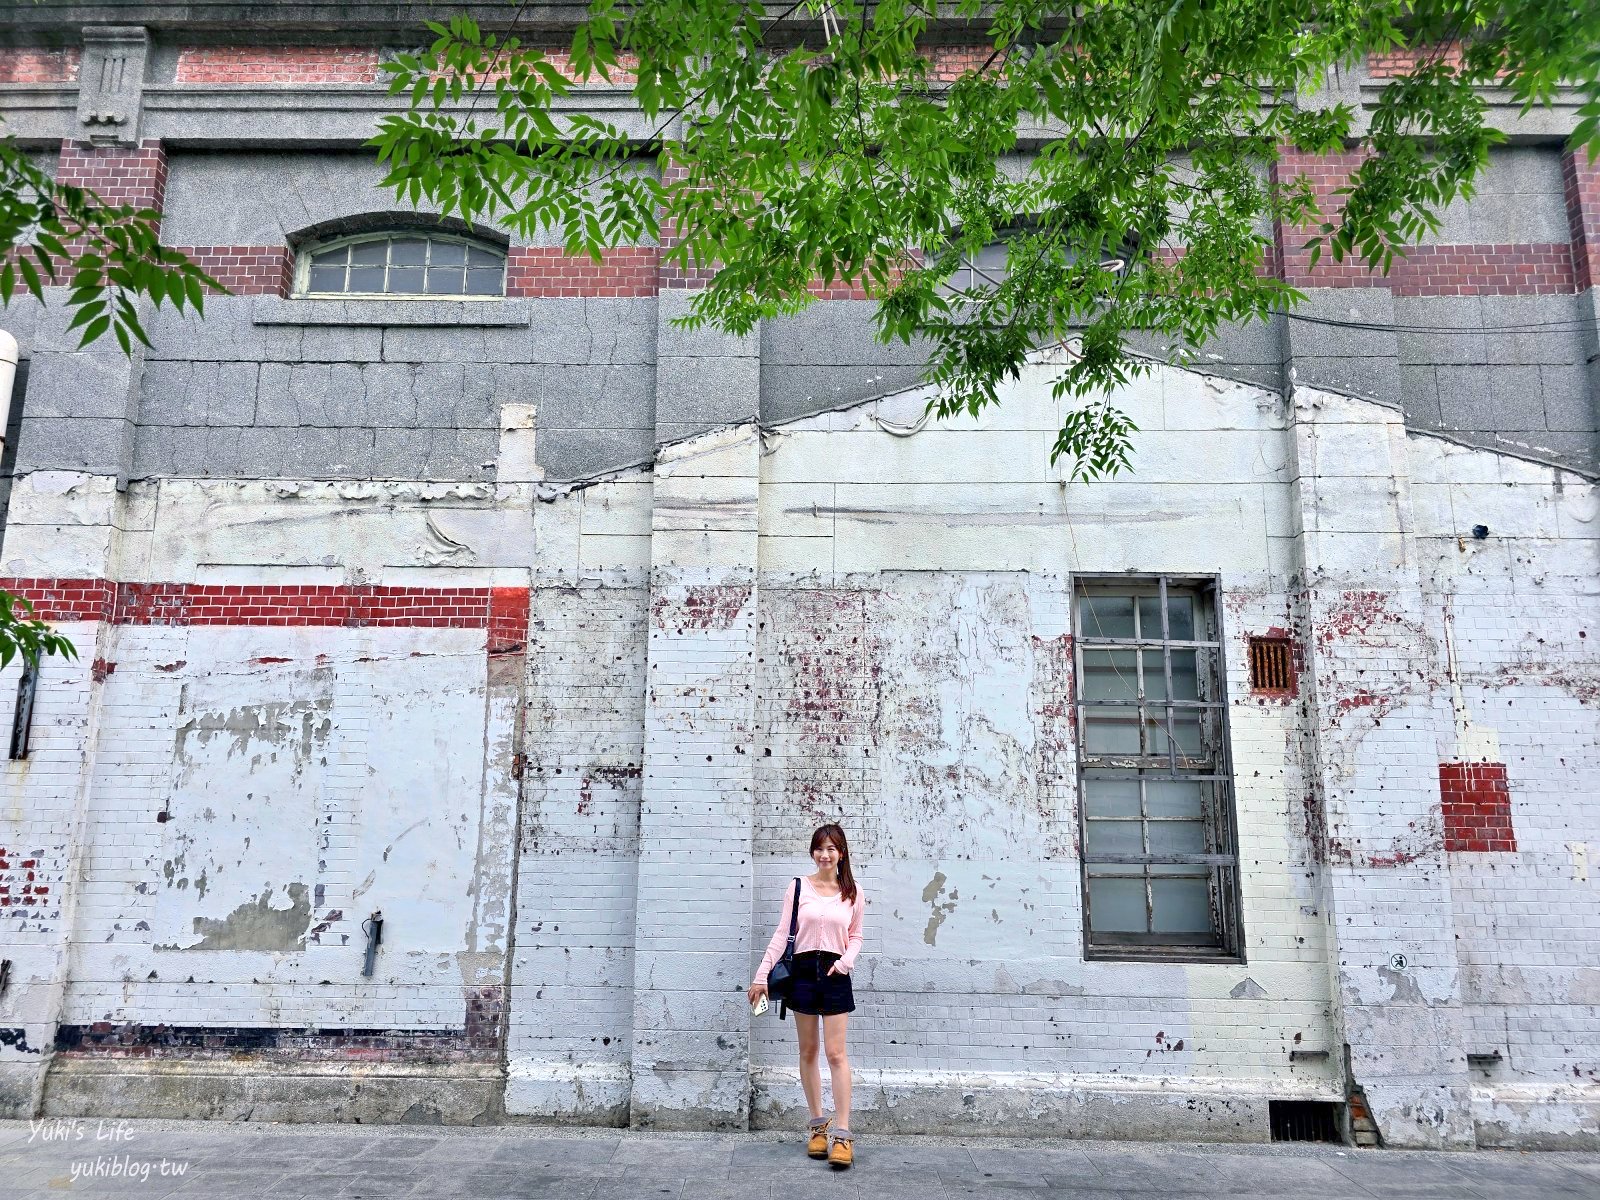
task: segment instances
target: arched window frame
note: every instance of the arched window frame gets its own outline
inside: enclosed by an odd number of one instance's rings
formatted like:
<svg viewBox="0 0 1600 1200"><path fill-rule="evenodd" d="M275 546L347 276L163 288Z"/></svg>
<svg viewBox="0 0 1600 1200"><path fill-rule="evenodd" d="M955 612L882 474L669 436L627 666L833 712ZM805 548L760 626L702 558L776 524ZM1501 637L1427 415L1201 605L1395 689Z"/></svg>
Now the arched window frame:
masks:
<svg viewBox="0 0 1600 1200"><path fill-rule="evenodd" d="M296 251L293 293L294 298L315 299L448 300L481 302L503 300L505 296L507 261L508 257L506 247L485 240L430 228L395 226L305 242ZM379 242L391 242L409 240L455 244L494 255L500 263L500 290L494 294L432 293L424 291L318 291L311 288L311 270L314 257L342 247Z"/></svg>
<svg viewBox="0 0 1600 1200"><path fill-rule="evenodd" d="M992 288L1000 286L1009 276L1009 250L1011 241L1019 235L1030 232L1037 227L1037 218L1030 214L1023 214L994 230L994 239L981 247L975 256L963 254L961 263L946 282L946 291L951 294L973 287L980 281ZM1137 253L1137 237L1123 247L1122 253L1102 259L1102 264L1114 272L1123 272Z"/></svg>

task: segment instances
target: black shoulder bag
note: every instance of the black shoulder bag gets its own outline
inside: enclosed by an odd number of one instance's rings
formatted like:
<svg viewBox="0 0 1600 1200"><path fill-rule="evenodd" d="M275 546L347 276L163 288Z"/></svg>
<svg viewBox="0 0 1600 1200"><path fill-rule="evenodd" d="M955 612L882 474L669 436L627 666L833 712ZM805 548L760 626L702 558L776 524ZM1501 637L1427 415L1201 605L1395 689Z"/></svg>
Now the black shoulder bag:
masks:
<svg viewBox="0 0 1600 1200"><path fill-rule="evenodd" d="M786 1008L793 982L792 965L798 926L798 911L801 882L800 878L796 876L789 935L784 953L768 972L767 985L769 996L779 1002L779 1019L786 1019Z"/></svg>

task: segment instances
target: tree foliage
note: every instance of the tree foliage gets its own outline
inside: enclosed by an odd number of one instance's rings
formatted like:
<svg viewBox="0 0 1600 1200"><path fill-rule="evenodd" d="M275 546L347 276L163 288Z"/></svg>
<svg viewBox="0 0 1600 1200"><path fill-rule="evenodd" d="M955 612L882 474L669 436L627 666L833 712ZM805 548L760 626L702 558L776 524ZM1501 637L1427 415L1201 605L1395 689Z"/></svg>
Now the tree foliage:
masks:
<svg viewBox="0 0 1600 1200"><path fill-rule="evenodd" d="M33 607L26 598L0 591L0 667L6 666L19 656L28 668L36 668L41 657L54 654L69 658L76 658L76 649L70 641L45 622L33 617Z"/></svg>
<svg viewBox="0 0 1600 1200"><path fill-rule="evenodd" d="M8 306L23 293L43 301L46 287L65 285L64 303L73 313L68 330L80 330L80 349L111 333L125 354L131 354L134 342L150 344L137 312L141 298L202 312L204 291L221 287L185 256L160 244L160 213L154 210L107 203L92 191L56 181L9 138L0 138L0 306ZM0 590L0 667L19 655L32 668L42 655L76 656L70 641L33 616L28 600Z"/></svg>
<svg viewBox="0 0 1600 1200"><path fill-rule="evenodd" d="M0 305L7 305L23 291L43 301L45 287L62 283L68 289L63 302L74 312L69 328L81 330L80 349L111 331L124 353L131 353L133 341L150 344L139 319L138 303L141 298L202 312L204 291L221 287L183 254L160 244L160 212L104 202L94 191L56 181L9 138L0 139Z"/></svg>
<svg viewBox="0 0 1600 1200"><path fill-rule="evenodd" d="M1265 317L1302 299L1268 270L1274 222L1297 229L1314 254L1387 268L1401 248L1438 226L1443 206L1467 194L1499 135L1488 122L1493 93L1530 109L1574 88L1582 104L1575 144L1600 148L1600 5L1558 0L1092 0L1072 6L1025 0L805 0L782 7L742 0L592 0L561 58L460 17L433 27L433 45L385 64L407 110L384 119L375 144L400 197L523 234L556 228L573 254L667 235L663 261L686 268L721 267L684 320L739 332L812 303L814 284L848 279L868 288L881 339L926 339L940 414L981 410L1036 346L1074 336L1076 353L1057 381L1058 393L1083 397L1054 446L1083 478L1115 472L1127 464L1130 422L1110 404L1109 391L1145 367L1127 351L1130 333L1148 329L1197 346L1225 322ZM1416 51L1416 68L1387 82L1365 123L1327 87L1368 52ZM1308 180L1280 167L1287 147L1312 154L1358 147L1367 153L1337 211L1323 211ZM641 122L601 115L581 94L584 83L627 83ZM1005 271L959 274L981 249L1003 236L1009 246ZM982 47L959 71L946 70L934 41Z"/></svg>

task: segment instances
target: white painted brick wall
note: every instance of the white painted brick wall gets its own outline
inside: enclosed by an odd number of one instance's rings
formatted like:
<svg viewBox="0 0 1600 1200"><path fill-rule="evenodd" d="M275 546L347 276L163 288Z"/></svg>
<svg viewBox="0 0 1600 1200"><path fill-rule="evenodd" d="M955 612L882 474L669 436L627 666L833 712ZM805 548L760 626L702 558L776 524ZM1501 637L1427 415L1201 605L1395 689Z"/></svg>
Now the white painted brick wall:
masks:
<svg viewBox="0 0 1600 1200"><path fill-rule="evenodd" d="M173 483L159 507L138 488L139 572L148 578L419 578L409 566L427 513L484 554L459 580L496 583L533 563L507 1060L509 1112L575 1119L739 1124L753 1093L757 1123L785 1122L799 1102L790 1026L747 1020L741 997L816 823L843 819L870 903L851 1039L863 1121L933 1129L1036 1110L1075 1129L1062 1096L1200 1096L1258 1134L1267 1097L1342 1098L1342 1042L1392 1141L1500 1139L1539 1125L1520 1098L1531 1088L1575 1124L1594 1108L1598 880L1581 877L1597 775L1594 488L1575 477L1411 434L1382 406L1323 395L1310 413L1260 390L1162 368L1133 386L1124 404L1140 425L1133 476L1067 487L1046 453L1062 411L1033 372L993 411L899 440L875 422L914 423L927 399L914 393L787 425L760 452L749 428L676 449L656 477L640 472L543 504L522 487L353 493L345 485ZM88 793L90 822L66 1020L433 1025L460 1023L462 986L495 976L510 899L478 884L508 877L513 687L485 674L481 633L139 629L118 630ZM1073 572L1215 573L1220 577L1241 862L1245 963L1085 962L1066 642ZM7 768L5 844L64 845L80 780L88 665L75 664L41 701L33 762ZM1518 849L1514 854L1444 854L1436 771L1492 730L1509 771ZM282 906L289 882L314 883L344 916L303 952L225 951L194 972L194 918L221 921L260 895ZM220 734L178 754L180 728L197 714L321 699L339 719L312 757ZM1294 703L1249 694L1246 637L1286 629L1307 647L1306 689ZM5 943L27 979L49 976L63 931L13 929ZM358 918L379 905L391 919L380 980L359 979ZM341 533L342 511L371 502L395 507L369 545ZM13 994L0 1000L0 1026L47 1032ZM713 621L701 621L708 588L748 592ZM1406 1106L1438 1100L1433 1133L1408 1131ZM1491 1047L1506 1063L1469 1079L1461 1055ZM43 529L52 498L35 488L20 510ZM251 554L264 508L286 517ZM1400 979L1383 973L1397 949L1411 964ZM0 675L0 710L14 696L14 672Z"/></svg>

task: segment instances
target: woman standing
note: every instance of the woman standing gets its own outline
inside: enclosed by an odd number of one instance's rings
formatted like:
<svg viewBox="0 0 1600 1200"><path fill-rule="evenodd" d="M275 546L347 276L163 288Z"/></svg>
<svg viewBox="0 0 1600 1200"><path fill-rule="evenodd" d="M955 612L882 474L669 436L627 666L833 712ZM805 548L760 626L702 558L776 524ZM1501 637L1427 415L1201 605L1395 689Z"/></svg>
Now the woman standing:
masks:
<svg viewBox="0 0 1600 1200"><path fill-rule="evenodd" d="M847 1015L855 1009L850 973L860 949L865 900L852 874L846 837L839 824L825 824L813 833L809 849L817 871L799 880L798 925L788 1009L794 1012L799 1045L800 1075L811 1117L807 1150L811 1158L826 1158L834 1169L847 1169L853 1164L853 1140L849 1130L851 1081L847 1050ZM778 924L747 997L754 1006L767 992L767 973L785 950L796 889L787 887ZM819 1043L825 1041L836 1111L832 1118L823 1116L821 1078L818 1057Z"/></svg>

